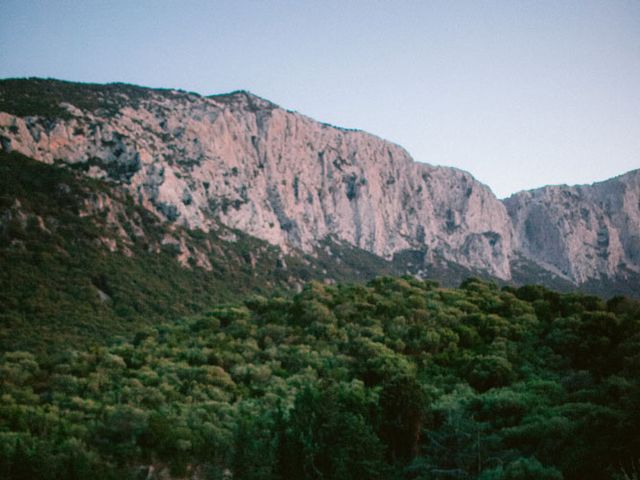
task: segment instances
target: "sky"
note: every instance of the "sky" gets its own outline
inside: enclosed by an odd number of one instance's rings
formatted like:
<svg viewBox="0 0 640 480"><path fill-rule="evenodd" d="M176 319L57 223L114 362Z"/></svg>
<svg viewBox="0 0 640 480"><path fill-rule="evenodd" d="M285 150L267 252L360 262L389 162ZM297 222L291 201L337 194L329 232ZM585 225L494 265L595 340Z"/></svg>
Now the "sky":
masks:
<svg viewBox="0 0 640 480"><path fill-rule="evenodd" d="M640 0L524 1L451 1L265 0L261 1L147 0L0 0L0 78L34 76L88 82L124 82L155 87L179 88L208 95L245 88L286 108L335 125L364 130L404 146L416 161L465 169L502 197L519 190L551 184L591 183L640 167Z"/></svg>

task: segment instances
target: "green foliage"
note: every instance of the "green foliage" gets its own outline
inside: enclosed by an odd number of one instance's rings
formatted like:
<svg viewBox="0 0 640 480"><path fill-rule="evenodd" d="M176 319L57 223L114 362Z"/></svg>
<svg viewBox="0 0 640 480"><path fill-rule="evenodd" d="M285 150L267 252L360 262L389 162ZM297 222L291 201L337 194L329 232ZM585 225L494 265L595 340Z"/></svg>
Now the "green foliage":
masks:
<svg viewBox="0 0 640 480"><path fill-rule="evenodd" d="M19 116L41 116L49 118L66 118L70 116L69 110L65 109L62 103L70 104L82 110L89 111L106 116L116 115L122 107L127 106L135 108L143 101L153 95L173 96L178 95L186 96L195 94L190 94L163 89L151 89L123 83L99 84L70 82L52 79L33 78L23 79L0 79L0 111L6 112Z"/></svg>
<svg viewBox="0 0 640 480"><path fill-rule="evenodd" d="M639 316L640 304L620 298L606 304L591 296L557 294L540 288L504 289L474 280L455 290L408 278L379 278L367 284L309 285L294 297L252 297L243 304L220 305L202 314L147 327L127 340L121 338L108 347L64 348L38 353L7 351L0 357L0 474L5 478L145 478L152 467L158 475L262 480L303 479L563 479L567 480L620 478L621 472L632 472L640 450Z"/></svg>
<svg viewBox="0 0 640 480"><path fill-rule="evenodd" d="M278 473L284 478L335 479L369 479L384 478L385 466L383 459L383 445L373 429L371 414L375 406L375 399L372 392L367 391L362 383L354 382L337 386L329 385L322 385L304 388L296 398L286 429L280 440L278 448Z"/></svg>
<svg viewBox="0 0 640 480"><path fill-rule="evenodd" d="M240 232L234 232L236 241L227 241L215 232L186 230L178 226L169 227L108 183L88 178L68 169L36 162L18 154L0 153L0 349L55 350L62 344L88 345L92 343L102 344L115 335L128 335L149 325L200 312L217 303L240 300L251 294L264 294L290 290L304 280L324 277L323 271L332 270L333 278L351 280L368 278L372 270L384 271L379 264L384 261L374 256L339 247L344 259L352 255L358 260L352 267L346 261L334 270L328 260L294 255L283 258L280 249ZM212 270L182 265L176 257L176 245L161 245L167 235L183 235L190 248L206 253ZM89 205L111 203L111 210L91 209ZM104 243L118 246L111 252ZM118 218L118 225L108 218L114 216Z"/></svg>
<svg viewBox="0 0 640 480"><path fill-rule="evenodd" d="M479 480L562 480L562 474L556 468L543 466L536 458L520 458L508 464L505 468L501 467L485 471L479 478Z"/></svg>

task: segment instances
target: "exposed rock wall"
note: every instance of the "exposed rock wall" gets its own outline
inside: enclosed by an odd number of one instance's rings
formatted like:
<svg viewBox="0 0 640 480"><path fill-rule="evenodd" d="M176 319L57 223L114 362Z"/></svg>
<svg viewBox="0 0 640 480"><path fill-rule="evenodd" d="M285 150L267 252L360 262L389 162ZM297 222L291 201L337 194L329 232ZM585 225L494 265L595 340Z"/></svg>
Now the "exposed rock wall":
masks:
<svg viewBox="0 0 640 480"><path fill-rule="evenodd" d="M331 236L387 258L404 249L426 249L428 257L435 255L471 268L483 269L498 277L508 279L512 232L506 209L487 188L465 172L450 168L435 167L414 162L403 148L366 133L336 128L283 109L245 92L208 98L181 93L159 95L150 90L148 97L134 108L125 105L115 116L105 116L66 105L71 118L51 120L0 114L0 131L5 149L13 149L43 162L60 161L95 177L109 177L131 191L141 204L170 220L203 229L213 228L217 221L286 248L295 247L310 253L321 239Z"/></svg>
<svg viewBox="0 0 640 480"><path fill-rule="evenodd" d="M0 146L48 163L59 162L93 177L107 178L130 191L141 205L168 221L206 230L222 223L287 249L296 248L311 253L325 237L345 242L386 258L404 250L418 250L427 262L440 258L508 281L514 260L524 257L548 271L577 284L602 277L614 277L623 272L640 272L640 171L636 171L592 186L552 186L516 194L502 202L467 172L414 162L403 148L364 132L337 128L281 108L265 100L245 92L208 97L182 92L111 86L91 86L88 104L105 105L109 108L83 108L63 102L56 105L65 114L24 116L0 112ZM76 99L86 98L75 91Z"/></svg>
<svg viewBox="0 0 640 480"><path fill-rule="evenodd" d="M640 272L640 171L636 170L615 178L588 186L553 186L517 193L504 201L514 225L514 247L517 252L546 268L576 283L580 283L605 276L613 277L624 271Z"/></svg>

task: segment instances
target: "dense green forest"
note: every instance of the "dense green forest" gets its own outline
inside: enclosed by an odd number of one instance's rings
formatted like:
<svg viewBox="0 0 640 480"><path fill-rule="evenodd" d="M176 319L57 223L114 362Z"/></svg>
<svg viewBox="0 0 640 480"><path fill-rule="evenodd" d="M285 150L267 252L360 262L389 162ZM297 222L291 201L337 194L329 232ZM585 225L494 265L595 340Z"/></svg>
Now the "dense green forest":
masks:
<svg viewBox="0 0 640 480"><path fill-rule="evenodd" d="M383 277L364 284L325 285L311 282L296 296L252 297L241 304L221 305L200 315L155 325L106 347L60 348L54 352L6 351L0 359L0 479L114 479L162 477L217 479L534 479L538 480L637 479L640 442L640 302L619 297L607 301L581 294L558 294L536 285L515 289L471 279L456 289L445 289L430 281Z"/></svg>

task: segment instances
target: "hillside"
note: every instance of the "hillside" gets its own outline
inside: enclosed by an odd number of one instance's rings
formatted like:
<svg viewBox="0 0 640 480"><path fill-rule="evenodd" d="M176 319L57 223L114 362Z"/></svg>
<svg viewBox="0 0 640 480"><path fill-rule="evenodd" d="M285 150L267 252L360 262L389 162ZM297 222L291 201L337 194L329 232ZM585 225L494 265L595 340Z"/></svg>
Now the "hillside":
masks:
<svg viewBox="0 0 640 480"><path fill-rule="evenodd" d="M270 293L299 289L305 280L329 278L347 280L365 280L381 272L398 273L393 265L367 252L330 242L324 245L333 255L310 257L301 253L286 256L279 248L235 230L222 227L207 232L169 224L135 203L131 196L102 180L92 179L71 170L34 161L16 153L0 153L0 336L0 350L57 348L66 342L77 345L104 342L115 334L130 334L145 326L198 312L216 303L239 300L252 293Z"/></svg>
<svg viewBox="0 0 640 480"><path fill-rule="evenodd" d="M628 480L638 475L640 416L640 302L616 294L640 294L640 175L635 171L594 185L546 187L499 200L465 171L415 163L404 149L366 133L322 124L243 91L213 97L119 84L93 85L35 79L0 81L0 477L11 479L286 480L290 479L491 480ZM580 289L613 297L607 300L575 290Z"/></svg>

